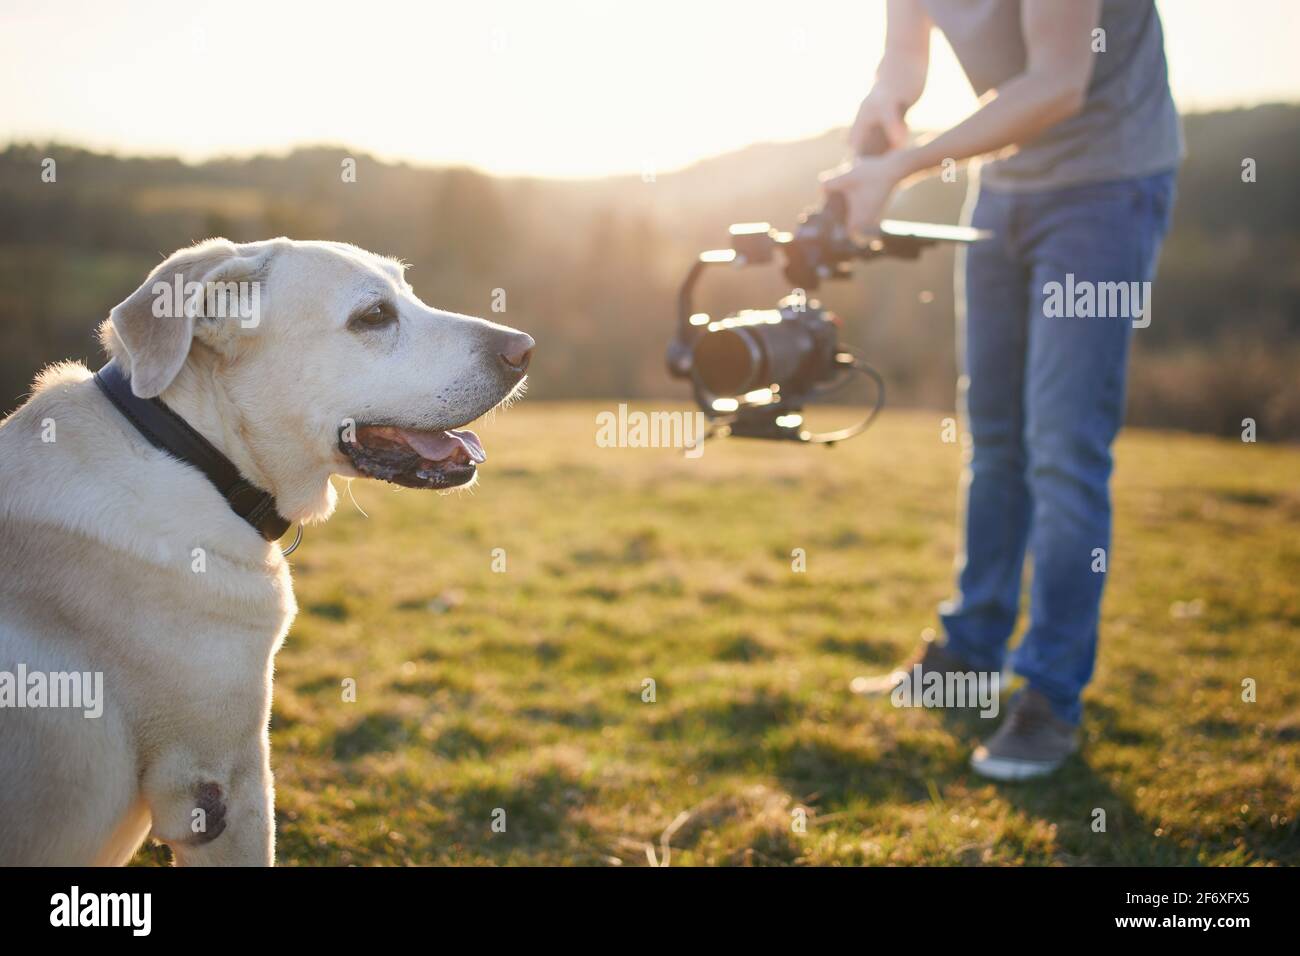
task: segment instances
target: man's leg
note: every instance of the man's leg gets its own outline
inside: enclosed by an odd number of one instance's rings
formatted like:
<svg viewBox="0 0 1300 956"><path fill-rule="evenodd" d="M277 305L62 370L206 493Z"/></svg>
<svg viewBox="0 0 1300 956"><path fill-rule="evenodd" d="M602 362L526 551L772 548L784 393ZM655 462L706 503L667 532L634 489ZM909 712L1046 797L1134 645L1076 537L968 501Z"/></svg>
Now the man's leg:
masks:
<svg viewBox="0 0 1300 956"><path fill-rule="evenodd" d="M962 549L957 558L957 594L939 608L950 651L976 670L999 671L1017 617L1031 508L1025 472L1027 461L1023 437L1023 395L1027 342L1026 318L1029 308L1029 270L1016 254L1013 215L1016 197L984 190L970 218L973 226L994 230L995 237L959 251L957 305L960 380L959 399L969 436L960 491L963 527Z"/></svg>
<svg viewBox="0 0 1300 956"><path fill-rule="evenodd" d="M1076 291L1086 282L1101 296L1109 283L1141 283L1150 280L1172 201L1171 175L1066 189L1033 197L1026 211L1024 245L1033 265L1026 395L1026 439L1033 504L1030 550L1033 556L1030 629L1013 655L1013 666L1050 705L1052 714L1067 724L1078 724L1081 714L1080 694L1093 674L1101 598L1110 556L1111 511L1108 484L1112 468L1111 446L1123 419L1125 370L1135 304L1131 296L1127 315L1085 317L1045 314L1050 283L1058 283L1065 294L1071 273Z"/></svg>

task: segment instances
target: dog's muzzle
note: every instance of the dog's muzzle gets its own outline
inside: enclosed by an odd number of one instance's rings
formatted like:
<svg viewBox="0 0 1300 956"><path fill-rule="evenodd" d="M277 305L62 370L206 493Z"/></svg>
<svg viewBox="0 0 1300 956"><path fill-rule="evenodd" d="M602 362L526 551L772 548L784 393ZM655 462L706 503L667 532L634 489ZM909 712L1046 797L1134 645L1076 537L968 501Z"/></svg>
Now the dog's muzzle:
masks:
<svg viewBox="0 0 1300 956"><path fill-rule="evenodd" d="M466 484L474 478L477 465L487 459L478 435L467 429L433 430L415 429L386 425L358 425L350 442L347 427L340 429L339 448L359 474L407 487L426 489L446 489Z"/></svg>

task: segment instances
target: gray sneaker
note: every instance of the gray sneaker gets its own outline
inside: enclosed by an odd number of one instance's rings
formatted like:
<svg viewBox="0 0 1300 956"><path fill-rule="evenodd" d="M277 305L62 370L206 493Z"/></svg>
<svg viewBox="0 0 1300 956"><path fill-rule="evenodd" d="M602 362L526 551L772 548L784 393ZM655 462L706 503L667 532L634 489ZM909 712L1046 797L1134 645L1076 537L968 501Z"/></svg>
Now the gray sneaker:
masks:
<svg viewBox="0 0 1300 956"><path fill-rule="evenodd" d="M1046 698L1034 689L1027 687L1011 700L1005 721L987 742L976 749L971 758L971 766L979 774L1000 781L1025 780L1044 776L1056 770L1078 748L1077 729L1054 715Z"/></svg>
<svg viewBox="0 0 1300 956"><path fill-rule="evenodd" d="M864 696L891 696L900 685L907 685L903 692L907 700L911 698L911 685L918 665L922 680L931 672L943 675L950 673L966 674L974 671L967 663L935 640L926 640L907 662L900 667L887 674L869 677L861 676L853 679L849 687L853 693Z"/></svg>

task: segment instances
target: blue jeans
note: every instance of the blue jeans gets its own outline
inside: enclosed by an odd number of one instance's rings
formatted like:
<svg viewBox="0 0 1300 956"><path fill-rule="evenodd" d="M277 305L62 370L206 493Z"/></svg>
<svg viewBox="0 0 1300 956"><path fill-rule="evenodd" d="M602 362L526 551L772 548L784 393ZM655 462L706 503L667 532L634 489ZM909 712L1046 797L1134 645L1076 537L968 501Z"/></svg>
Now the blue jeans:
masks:
<svg viewBox="0 0 1300 956"><path fill-rule="evenodd" d="M1048 699L1058 717L1074 725L1081 719L1080 695L1093 673L1102 591L1110 556L1111 510L1108 485L1112 467L1110 447L1123 421L1126 358L1135 316L1079 317L1084 308L1063 309L1063 291L1084 289L1087 284L1150 281L1174 200L1174 172L1031 193L980 191L969 222L996 235L963 251L958 263L959 400L968 423L969 441L961 487L964 500L964 542L957 561L957 595L939 608L950 649L977 670L1000 670L1018 616L1026 551L1033 557L1029 629L1011 657L1012 668Z"/></svg>

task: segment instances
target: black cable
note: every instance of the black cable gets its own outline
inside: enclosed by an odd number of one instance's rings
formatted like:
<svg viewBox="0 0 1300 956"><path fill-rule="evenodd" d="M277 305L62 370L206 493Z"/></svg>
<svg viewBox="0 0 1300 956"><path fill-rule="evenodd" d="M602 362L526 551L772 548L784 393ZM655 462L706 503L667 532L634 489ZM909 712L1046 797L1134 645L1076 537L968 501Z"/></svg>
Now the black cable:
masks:
<svg viewBox="0 0 1300 956"><path fill-rule="evenodd" d="M877 394L875 406L863 420L850 427L832 432L808 433L807 443L823 443L830 444L852 438L866 430L874 421L883 408L885 401L885 381L877 370L855 355L853 363L847 367L863 373L872 379L876 384Z"/></svg>

